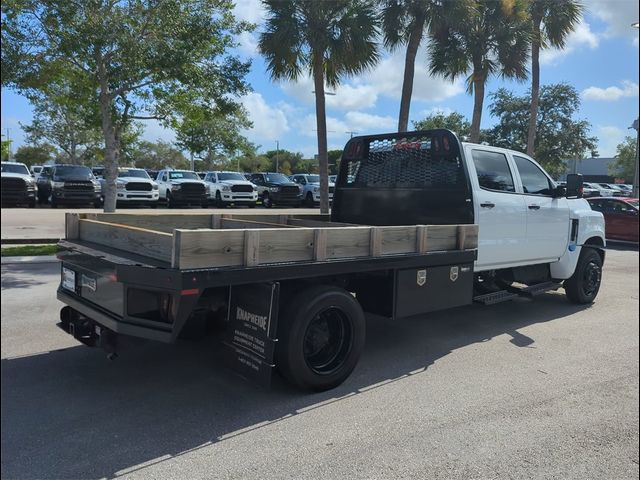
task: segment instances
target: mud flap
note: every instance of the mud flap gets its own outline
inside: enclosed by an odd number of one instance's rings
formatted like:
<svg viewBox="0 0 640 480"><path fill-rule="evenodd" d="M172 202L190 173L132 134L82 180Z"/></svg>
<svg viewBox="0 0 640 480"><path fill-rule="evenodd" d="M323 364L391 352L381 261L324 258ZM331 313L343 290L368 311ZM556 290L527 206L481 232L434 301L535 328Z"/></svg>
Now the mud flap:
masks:
<svg viewBox="0 0 640 480"><path fill-rule="evenodd" d="M224 344L227 365L233 370L247 379L263 386L270 387L274 366L278 312L278 304L280 283L276 282L263 283L231 287L230 292L227 331Z"/></svg>

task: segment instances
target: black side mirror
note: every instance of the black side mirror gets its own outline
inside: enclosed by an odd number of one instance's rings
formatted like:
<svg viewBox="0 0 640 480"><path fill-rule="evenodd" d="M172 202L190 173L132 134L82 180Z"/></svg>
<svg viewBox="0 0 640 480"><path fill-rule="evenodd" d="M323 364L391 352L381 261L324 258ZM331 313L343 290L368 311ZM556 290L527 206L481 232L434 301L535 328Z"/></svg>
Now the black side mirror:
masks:
<svg viewBox="0 0 640 480"><path fill-rule="evenodd" d="M568 174L566 181L566 197L573 197L582 198L583 190L583 176L580 174Z"/></svg>

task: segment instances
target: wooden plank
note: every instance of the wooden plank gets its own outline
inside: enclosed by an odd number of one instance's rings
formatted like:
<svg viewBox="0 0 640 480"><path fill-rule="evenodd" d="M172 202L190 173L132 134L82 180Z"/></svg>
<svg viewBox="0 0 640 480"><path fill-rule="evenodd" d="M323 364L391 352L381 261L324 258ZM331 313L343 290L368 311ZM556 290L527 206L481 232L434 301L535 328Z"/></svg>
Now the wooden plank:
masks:
<svg viewBox="0 0 640 480"><path fill-rule="evenodd" d="M129 226L112 224L88 219L79 219L79 239L134 253L166 262L172 262L172 254L173 240L172 235L155 231Z"/></svg>
<svg viewBox="0 0 640 480"><path fill-rule="evenodd" d="M327 256L327 229L314 229L314 245L313 243L314 250L314 260L318 261L322 261L326 260Z"/></svg>
<svg viewBox="0 0 640 480"><path fill-rule="evenodd" d="M264 229L260 231L260 244L259 248L260 264L314 260L314 229L300 228L283 229L279 228L277 229Z"/></svg>
<svg viewBox="0 0 640 480"><path fill-rule="evenodd" d="M382 252L382 233L383 231L381 227L371 227L370 232L370 256L377 257L381 256Z"/></svg>
<svg viewBox="0 0 640 480"><path fill-rule="evenodd" d="M427 252L428 242L428 231L429 227L425 225L418 225L416 232L416 249L417 253L423 253Z"/></svg>
<svg viewBox="0 0 640 480"><path fill-rule="evenodd" d="M79 221L80 219L78 213L65 213L65 239L70 240L79 239Z"/></svg>
<svg viewBox="0 0 640 480"><path fill-rule="evenodd" d="M109 223L124 225L128 225L161 232L170 233L175 229L188 229L211 228L211 214L206 213L192 214L167 213L157 214L132 214L110 213L97 214L97 220Z"/></svg>
<svg viewBox="0 0 640 480"><path fill-rule="evenodd" d="M219 214L213 214L211 220L211 228L213 229L217 229L221 228L221 215Z"/></svg>
<svg viewBox="0 0 640 480"><path fill-rule="evenodd" d="M465 239L464 248L468 250L469 249L478 249L478 242L479 226L476 224L472 224L470 225L462 225L465 231Z"/></svg>
<svg viewBox="0 0 640 480"><path fill-rule="evenodd" d="M257 230L246 230L244 238L244 265L249 266L253 266L259 264L259 254L260 232Z"/></svg>
<svg viewBox="0 0 640 480"><path fill-rule="evenodd" d="M370 255L370 233L371 227L365 226L360 227L352 227L332 228L327 231L327 259L339 258L366 257Z"/></svg>
<svg viewBox="0 0 640 480"><path fill-rule="evenodd" d="M174 235L180 236L180 250L177 255L179 268L183 269L234 266L244 265L244 246L245 230L215 230L211 229L193 230L176 229Z"/></svg>
<svg viewBox="0 0 640 480"><path fill-rule="evenodd" d="M465 226L466 225L458 225L457 228L457 249L460 250L464 250L465 248L466 233L467 233Z"/></svg>
<svg viewBox="0 0 640 480"><path fill-rule="evenodd" d="M332 227L355 226L359 225L345 223L325 221L323 220L315 220L292 218L288 218L288 224L290 225L304 227Z"/></svg>
<svg viewBox="0 0 640 480"><path fill-rule="evenodd" d="M172 244L171 259L171 264L173 268L180 268L180 261L181 243L181 239L182 241L181 235L175 233L174 231Z"/></svg>
<svg viewBox="0 0 640 480"><path fill-rule="evenodd" d="M252 229L275 228L296 228L296 227L274 223L261 222L230 218L222 218L220 226L221 229L230 229L247 228Z"/></svg>
<svg viewBox="0 0 640 480"><path fill-rule="evenodd" d="M278 222L278 224L286 225L288 221L289 215L279 215Z"/></svg>
<svg viewBox="0 0 640 480"><path fill-rule="evenodd" d="M457 225L429 225L429 234L427 252L436 251L456 250L457 246Z"/></svg>
<svg viewBox="0 0 640 480"><path fill-rule="evenodd" d="M381 228L382 232L380 251L382 255L388 255L408 253L416 253L416 226L386 226Z"/></svg>

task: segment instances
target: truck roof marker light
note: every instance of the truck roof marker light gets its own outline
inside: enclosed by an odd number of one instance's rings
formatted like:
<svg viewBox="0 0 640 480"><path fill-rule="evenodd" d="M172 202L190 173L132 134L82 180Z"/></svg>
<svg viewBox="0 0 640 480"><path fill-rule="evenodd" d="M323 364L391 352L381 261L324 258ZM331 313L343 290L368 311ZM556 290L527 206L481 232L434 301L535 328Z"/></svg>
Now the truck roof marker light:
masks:
<svg viewBox="0 0 640 480"><path fill-rule="evenodd" d="M181 290L180 294L181 296L185 296L198 295L200 292L198 288L193 288L195 289L187 289Z"/></svg>

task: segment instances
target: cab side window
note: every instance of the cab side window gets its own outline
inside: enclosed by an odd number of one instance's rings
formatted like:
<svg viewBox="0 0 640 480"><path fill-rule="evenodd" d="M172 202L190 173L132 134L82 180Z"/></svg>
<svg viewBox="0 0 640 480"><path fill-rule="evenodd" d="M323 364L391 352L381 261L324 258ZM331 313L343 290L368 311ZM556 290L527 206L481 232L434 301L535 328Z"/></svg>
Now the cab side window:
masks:
<svg viewBox="0 0 640 480"><path fill-rule="evenodd" d="M524 193L529 194L549 194L549 190L553 188L553 186L548 178L539 167L526 158L514 155L514 159L522 182Z"/></svg>
<svg viewBox="0 0 640 480"><path fill-rule="evenodd" d="M498 191L515 192L515 188L513 178L507 160L506 155L502 153L479 150L472 150L472 156L477 173L478 180L481 188Z"/></svg>

